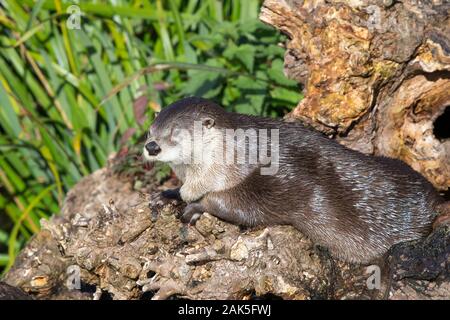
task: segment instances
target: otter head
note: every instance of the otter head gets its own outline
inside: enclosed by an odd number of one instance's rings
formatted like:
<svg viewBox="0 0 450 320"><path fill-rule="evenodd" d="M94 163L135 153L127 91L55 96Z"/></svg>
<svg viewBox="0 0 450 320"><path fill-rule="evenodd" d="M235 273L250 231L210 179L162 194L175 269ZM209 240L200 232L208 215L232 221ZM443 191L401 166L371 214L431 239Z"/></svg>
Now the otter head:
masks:
<svg viewBox="0 0 450 320"><path fill-rule="evenodd" d="M190 97L178 101L164 108L157 116L148 133L148 138L145 144L144 151L145 158L150 161L160 161L175 164L190 164L194 162L193 157L194 149L199 147L206 151L215 147L212 144L217 132L217 123L227 113L224 109L218 105L208 100L194 97ZM199 133L203 138L197 141Z"/></svg>

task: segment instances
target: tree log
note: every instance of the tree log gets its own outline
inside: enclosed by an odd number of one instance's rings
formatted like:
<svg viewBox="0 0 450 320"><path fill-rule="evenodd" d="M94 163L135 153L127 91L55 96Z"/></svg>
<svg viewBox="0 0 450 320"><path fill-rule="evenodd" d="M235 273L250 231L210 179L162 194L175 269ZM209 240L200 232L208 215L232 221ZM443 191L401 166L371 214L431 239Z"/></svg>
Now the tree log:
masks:
<svg viewBox="0 0 450 320"><path fill-rule="evenodd" d="M203 215L194 227L182 224L176 216L185 204L161 199L159 190L174 182L170 180L163 186L141 183L152 179L147 176L134 180L118 176L106 167L85 178L70 191L65 201L61 214L41 223L43 228L20 253L14 265L3 280L10 285L20 288L38 299L165 299L172 297L195 299L241 299L264 298L303 299L389 299L422 298L445 299L450 297L450 274L449 270L450 228L443 225L425 240L400 244L394 248L385 260L379 262L381 285L374 288L368 286L372 271L366 266L354 265L334 260L324 248L317 247L294 228L287 226L278 226L248 230L243 230L207 214ZM79 287L70 279L79 275Z"/></svg>
<svg viewBox="0 0 450 320"><path fill-rule="evenodd" d="M285 74L304 85L305 97L289 115L288 119L298 119L333 137L346 146L369 154L382 155L401 159L428 178L438 189L447 190L450 184L450 2L443 0L426 1L406 0L401 1L387 0L310 1L294 0L265 0L260 16L261 20L279 29L289 36L285 58Z"/></svg>

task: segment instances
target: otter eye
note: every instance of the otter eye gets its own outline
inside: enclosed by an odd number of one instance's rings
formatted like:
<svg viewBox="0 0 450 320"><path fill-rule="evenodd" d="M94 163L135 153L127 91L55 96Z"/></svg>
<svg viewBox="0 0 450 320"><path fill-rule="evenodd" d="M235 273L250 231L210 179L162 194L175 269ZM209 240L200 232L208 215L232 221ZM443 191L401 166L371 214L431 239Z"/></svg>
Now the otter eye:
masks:
<svg viewBox="0 0 450 320"><path fill-rule="evenodd" d="M182 129L178 128L174 128L172 132L172 133L173 139L174 137L177 141L179 140L182 133Z"/></svg>
<svg viewBox="0 0 450 320"><path fill-rule="evenodd" d="M176 142L176 138L175 140L177 132L175 128L171 128L169 135L169 141L172 142Z"/></svg>
<svg viewBox="0 0 450 320"><path fill-rule="evenodd" d="M150 128L148 132L148 137L147 135L148 138L153 136L154 134L153 133L154 129L153 126L154 125L150 126Z"/></svg>

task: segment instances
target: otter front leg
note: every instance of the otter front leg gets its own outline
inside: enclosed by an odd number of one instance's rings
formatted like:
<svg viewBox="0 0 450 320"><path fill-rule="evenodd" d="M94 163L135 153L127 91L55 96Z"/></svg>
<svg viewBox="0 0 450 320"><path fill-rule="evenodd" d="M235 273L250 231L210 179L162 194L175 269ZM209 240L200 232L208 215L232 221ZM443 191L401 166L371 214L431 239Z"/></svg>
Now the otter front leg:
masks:
<svg viewBox="0 0 450 320"><path fill-rule="evenodd" d="M182 200L188 203L196 201L200 199L206 194L206 190L203 189L201 185L202 184L186 183L181 186L180 191L180 195Z"/></svg>
<svg viewBox="0 0 450 320"><path fill-rule="evenodd" d="M206 211L204 207L201 203L189 203L184 210L182 215L181 216L180 220L184 223L188 223L191 225L195 225L196 222L201 216Z"/></svg>

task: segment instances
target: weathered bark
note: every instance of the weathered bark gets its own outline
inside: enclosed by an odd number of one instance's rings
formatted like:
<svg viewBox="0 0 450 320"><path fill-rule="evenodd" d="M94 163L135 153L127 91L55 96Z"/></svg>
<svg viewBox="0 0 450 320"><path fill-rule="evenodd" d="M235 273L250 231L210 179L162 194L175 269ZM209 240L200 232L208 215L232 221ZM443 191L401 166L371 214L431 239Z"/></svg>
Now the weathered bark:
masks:
<svg viewBox="0 0 450 320"><path fill-rule="evenodd" d="M305 97L289 115L289 119L299 119L330 135L334 136L343 144L366 153L400 158L427 177L438 188L445 191L450 185L450 136L447 136L450 128L450 2L445 0L424 1L408 0L398 1L388 0L309 1L297 0L266 0L261 11L260 19L289 35L285 59L285 75L304 85ZM448 126L443 137L433 131L436 119L447 109L447 113L441 118L439 126Z"/></svg>
<svg viewBox="0 0 450 320"><path fill-rule="evenodd" d="M2 282L0 282L0 300L32 300L32 297L24 292L20 289L16 287L14 287Z"/></svg>
<svg viewBox="0 0 450 320"><path fill-rule="evenodd" d="M14 266L7 274L3 281L20 288L38 298L55 299L89 299L110 296L115 299L162 299L174 296L192 299L237 299L259 297L294 299L334 299L427 298L444 299L450 297L449 264L450 228L442 226L425 240L402 244L395 248L386 261L380 261L380 268L384 274L380 290L368 290L366 267L333 260L324 249L315 246L299 232L288 226L278 226L253 230L244 230L206 214L192 227L184 226L176 216L184 204L161 199L155 184L146 185L145 189L136 190L148 177L133 181L113 175L110 169L102 169L84 179L69 192L61 214L41 223L43 230L35 236L20 254ZM69 290L66 284L73 274L74 266L80 270L81 290Z"/></svg>

